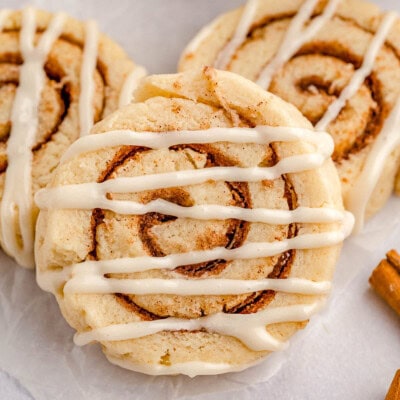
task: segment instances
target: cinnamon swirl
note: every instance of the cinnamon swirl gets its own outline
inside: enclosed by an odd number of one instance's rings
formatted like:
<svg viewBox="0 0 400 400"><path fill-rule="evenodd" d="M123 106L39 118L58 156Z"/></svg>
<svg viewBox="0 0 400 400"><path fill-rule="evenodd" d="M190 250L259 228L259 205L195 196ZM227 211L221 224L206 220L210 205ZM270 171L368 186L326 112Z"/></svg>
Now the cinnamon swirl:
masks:
<svg viewBox="0 0 400 400"><path fill-rule="evenodd" d="M356 215L356 231L361 229L365 218L373 214L383 206L393 190L396 173L400 160L400 136L398 132L400 120L400 21L395 13L383 13L376 5L360 0L250 0L244 7L221 16L202 32L187 48L181 58L179 68L182 71L202 65L211 65L238 73L256 82L264 89L268 90L293 104L320 130L328 130L335 142L334 160L340 174L345 207Z"/></svg>
<svg viewBox="0 0 400 400"><path fill-rule="evenodd" d="M80 136L87 134L93 124L117 108L119 104L130 102L130 90L135 82L131 79L139 71L119 46L100 33L94 21L81 23L62 13L54 14L29 8L19 11L0 10L0 195L1 199L0 214L0 239L2 248L21 265L27 267L34 267L33 252L34 228L38 210L33 201L33 194L48 183L51 175L65 149Z"/></svg>

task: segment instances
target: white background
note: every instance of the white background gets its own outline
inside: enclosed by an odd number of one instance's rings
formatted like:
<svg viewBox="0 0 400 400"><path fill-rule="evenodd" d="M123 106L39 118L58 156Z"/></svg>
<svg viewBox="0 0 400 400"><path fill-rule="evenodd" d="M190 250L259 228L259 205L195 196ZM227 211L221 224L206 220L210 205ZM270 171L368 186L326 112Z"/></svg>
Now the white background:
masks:
<svg viewBox="0 0 400 400"><path fill-rule="evenodd" d="M288 351L246 372L215 377L203 377L192 379L184 377L150 377L123 370L107 363L97 346L78 348L72 344L72 331L62 319L52 296L39 290L36 286L33 272L16 267L12 261L0 253L0 399L24 400L71 399L185 399L297 399L383 399L396 369L400 368L400 320L369 288L368 277L386 251L393 247L400 250L400 199L393 198L379 215L369 222L363 234L347 241L336 273L335 284L329 307L292 344ZM55 12L61 8L80 19L95 18L103 31L120 43L136 62L145 66L150 73L174 72L180 52L201 26L221 12L242 4L242 0L78 0L74 1L38 0L31 3ZM385 8L400 9L398 0L376 0ZM19 8L26 2L2 0L1 7Z"/></svg>

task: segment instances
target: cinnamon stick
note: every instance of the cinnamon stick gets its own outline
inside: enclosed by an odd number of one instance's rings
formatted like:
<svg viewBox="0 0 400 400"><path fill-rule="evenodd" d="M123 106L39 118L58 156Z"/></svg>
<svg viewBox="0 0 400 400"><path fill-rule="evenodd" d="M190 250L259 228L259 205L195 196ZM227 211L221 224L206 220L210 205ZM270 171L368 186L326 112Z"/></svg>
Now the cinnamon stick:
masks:
<svg viewBox="0 0 400 400"><path fill-rule="evenodd" d="M382 260L372 273L369 282L374 289L394 310L400 316L400 255L394 250L390 250L386 255L386 259Z"/></svg>
<svg viewBox="0 0 400 400"><path fill-rule="evenodd" d="M397 370L397 371L389 389L389 390L385 398L385 400L400 400L400 370Z"/></svg>

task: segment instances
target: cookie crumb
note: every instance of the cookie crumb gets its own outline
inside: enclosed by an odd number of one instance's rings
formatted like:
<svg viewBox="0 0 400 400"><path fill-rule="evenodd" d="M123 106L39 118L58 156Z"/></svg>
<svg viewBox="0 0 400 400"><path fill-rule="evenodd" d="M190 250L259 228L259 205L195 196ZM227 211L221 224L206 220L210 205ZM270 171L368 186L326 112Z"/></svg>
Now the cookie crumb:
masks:
<svg viewBox="0 0 400 400"><path fill-rule="evenodd" d="M169 350L167 350L165 354L162 356L160 358L159 364L166 366L171 366L170 355Z"/></svg>

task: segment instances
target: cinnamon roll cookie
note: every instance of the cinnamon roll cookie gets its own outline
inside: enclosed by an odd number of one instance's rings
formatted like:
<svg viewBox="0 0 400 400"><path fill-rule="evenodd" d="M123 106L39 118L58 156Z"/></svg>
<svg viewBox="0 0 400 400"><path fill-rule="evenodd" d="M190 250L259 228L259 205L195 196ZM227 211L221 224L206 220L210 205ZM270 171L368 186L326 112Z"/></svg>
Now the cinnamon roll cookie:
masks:
<svg viewBox="0 0 400 400"><path fill-rule="evenodd" d="M341 242L352 229L352 216L343 211L338 175L330 158L334 143L328 133L315 133L310 123L292 106L236 74L207 68L201 71L146 77L135 93L135 102L117 111L93 127L92 134L76 141L65 154L48 187L36 193L36 201L41 210L38 220L36 242L37 279L40 287L55 294L65 319L76 329L75 344L99 342L110 361L126 368L150 374L215 374L243 369L286 345L286 341L316 312L329 291L332 274Z"/></svg>
<svg viewBox="0 0 400 400"><path fill-rule="evenodd" d="M392 192L400 158L398 129L400 122L400 24L396 13L384 13L375 5L359 0L251 0L242 8L228 13L218 18L198 35L187 48L180 61L180 70L185 70L201 65L211 65L238 73L258 83L260 87L268 90L295 105L313 123L317 130L327 130L333 137L335 144L333 157L341 178L345 207L356 215L356 230L361 230L364 220L382 207Z"/></svg>
<svg viewBox="0 0 400 400"><path fill-rule="evenodd" d="M47 184L65 149L80 136L87 134L93 124L117 108L120 103L124 104L130 101L130 91L142 70L134 65L120 47L99 32L94 21L81 23L62 13L54 14L27 8L21 11L0 10L0 218L1 247L22 266L34 267L33 254L34 226L38 210L33 202L33 194Z"/></svg>

